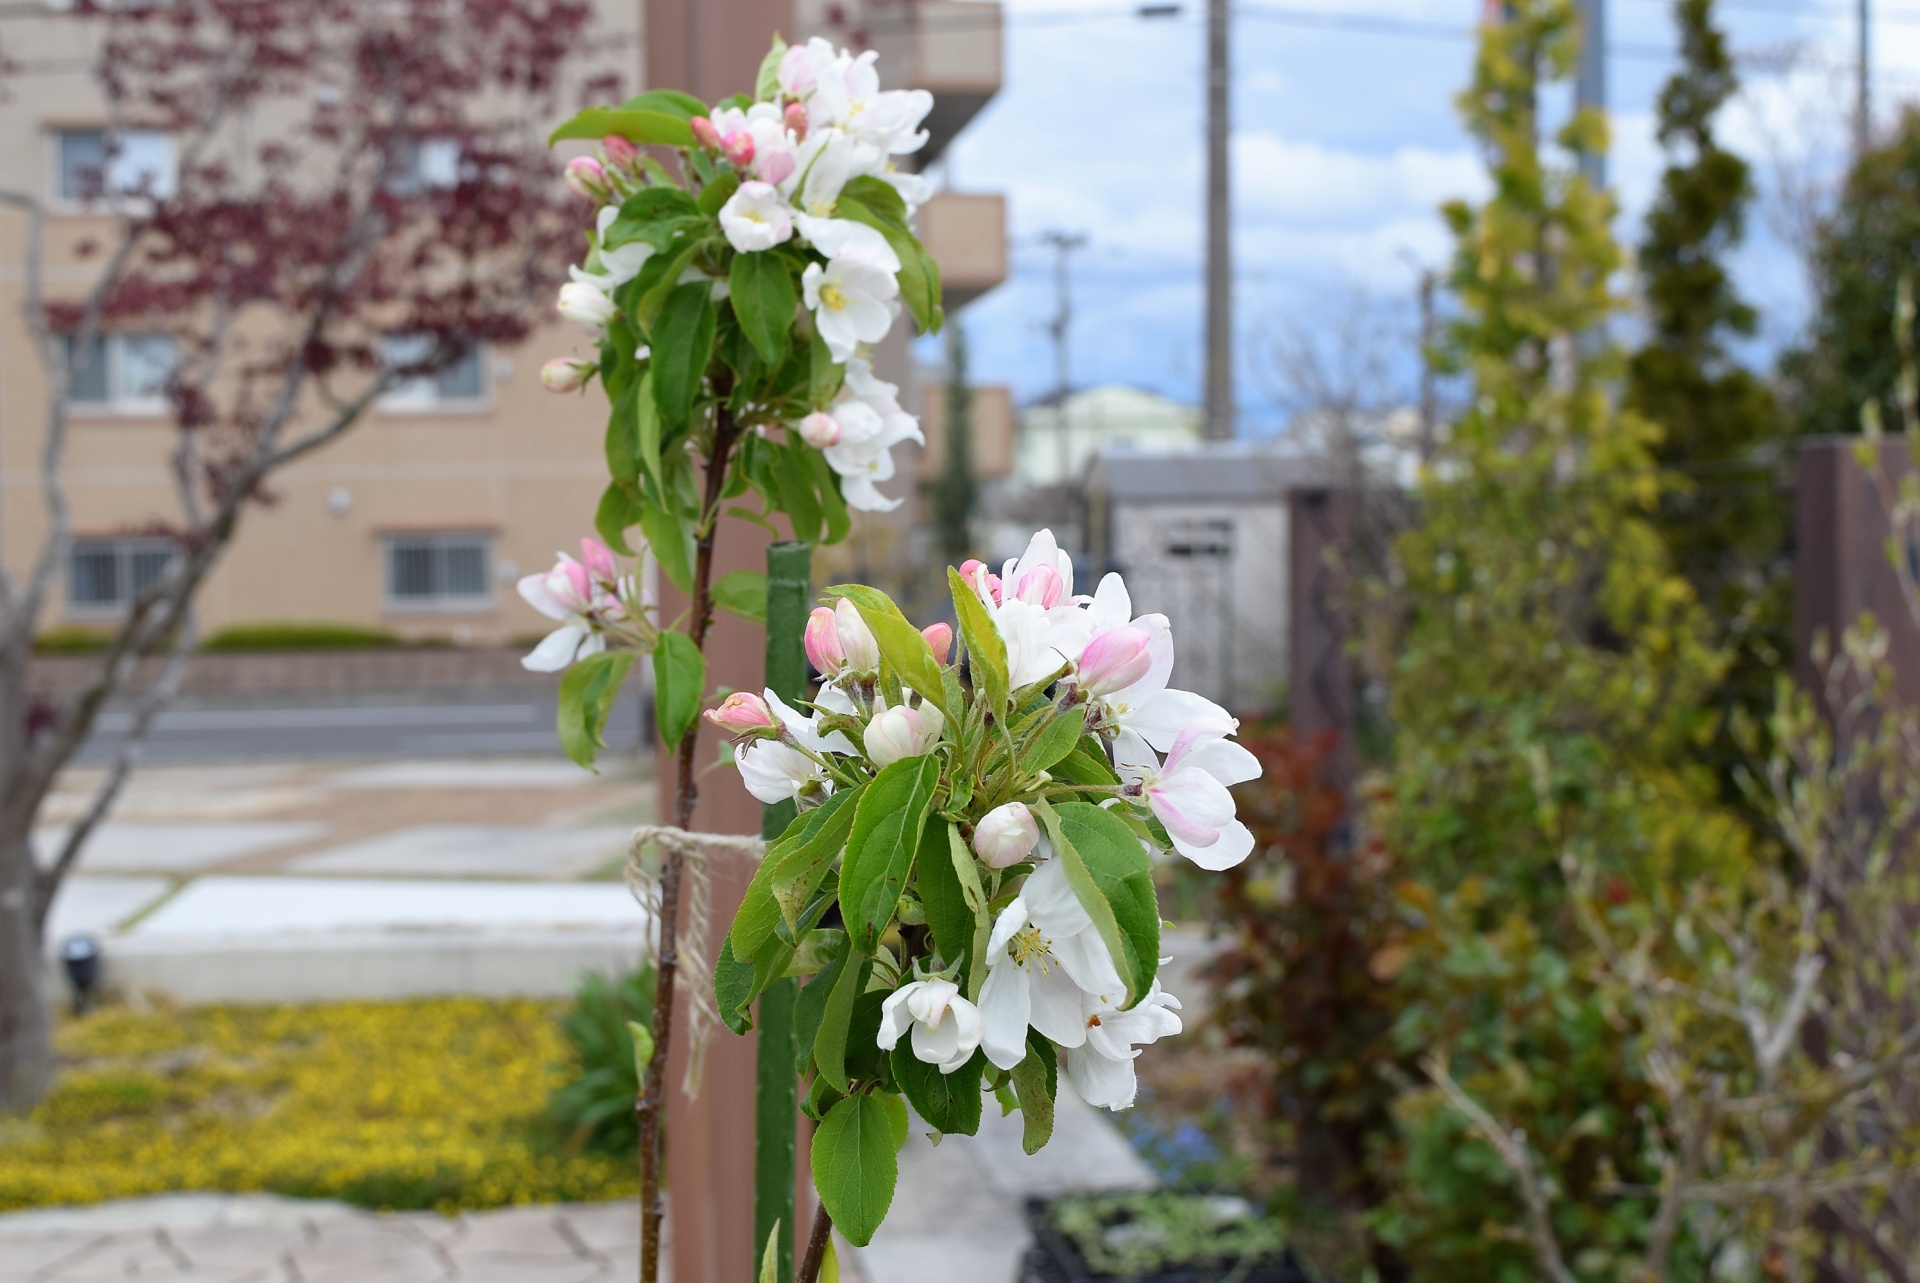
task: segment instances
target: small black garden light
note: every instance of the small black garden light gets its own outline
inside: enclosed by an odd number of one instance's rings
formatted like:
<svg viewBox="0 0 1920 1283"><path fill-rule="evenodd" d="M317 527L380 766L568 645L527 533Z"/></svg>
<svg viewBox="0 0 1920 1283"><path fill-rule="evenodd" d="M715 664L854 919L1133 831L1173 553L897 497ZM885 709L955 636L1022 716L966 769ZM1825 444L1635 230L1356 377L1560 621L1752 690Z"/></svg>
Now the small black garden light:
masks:
<svg viewBox="0 0 1920 1283"><path fill-rule="evenodd" d="M103 955L100 945L94 937L86 935L76 935L65 940L60 947L60 957L68 980L73 991L73 1010L76 1015L81 1014L90 1007L101 978Z"/></svg>

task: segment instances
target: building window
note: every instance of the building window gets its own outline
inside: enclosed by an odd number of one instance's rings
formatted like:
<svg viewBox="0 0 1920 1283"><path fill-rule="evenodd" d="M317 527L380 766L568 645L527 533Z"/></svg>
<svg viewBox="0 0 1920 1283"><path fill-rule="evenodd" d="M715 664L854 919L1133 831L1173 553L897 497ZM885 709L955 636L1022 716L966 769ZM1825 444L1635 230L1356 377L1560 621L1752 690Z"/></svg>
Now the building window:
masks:
<svg viewBox="0 0 1920 1283"><path fill-rule="evenodd" d="M447 137L430 137L416 140L402 140L395 145L392 169L386 181L386 191L395 196L414 196L428 191L449 190L459 185L462 167L462 145L460 139Z"/></svg>
<svg viewBox="0 0 1920 1283"><path fill-rule="evenodd" d="M176 191L176 169L173 138L163 131L128 130L111 133L103 129L67 129L56 132L56 194L63 202L78 203L136 195L167 199Z"/></svg>
<svg viewBox="0 0 1920 1283"><path fill-rule="evenodd" d="M117 413L162 414L167 409L167 387L176 366L176 346L171 336L160 333L116 333L96 334L84 353L79 353L75 336L65 336L64 351L71 373L67 399L70 406Z"/></svg>
<svg viewBox="0 0 1920 1283"><path fill-rule="evenodd" d="M68 557L68 612L77 615L95 616L119 614L161 578L178 552L169 541L150 538L76 538Z"/></svg>
<svg viewBox="0 0 1920 1283"><path fill-rule="evenodd" d="M470 408L485 402L487 392L482 345L469 342L451 363L430 374L402 381L381 397L382 408L394 410L415 410L451 406ZM386 335L380 342L381 358L387 368L403 367L426 360L435 351L436 337L425 334Z"/></svg>
<svg viewBox="0 0 1920 1283"><path fill-rule="evenodd" d="M1207 519L1175 521L1163 528L1164 550L1166 556L1183 559L1227 557L1233 555L1234 527L1232 521Z"/></svg>
<svg viewBox="0 0 1920 1283"><path fill-rule="evenodd" d="M387 607L402 610L453 610L486 607L492 604L491 539L487 534L465 532L394 535L386 539Z"/></svg>

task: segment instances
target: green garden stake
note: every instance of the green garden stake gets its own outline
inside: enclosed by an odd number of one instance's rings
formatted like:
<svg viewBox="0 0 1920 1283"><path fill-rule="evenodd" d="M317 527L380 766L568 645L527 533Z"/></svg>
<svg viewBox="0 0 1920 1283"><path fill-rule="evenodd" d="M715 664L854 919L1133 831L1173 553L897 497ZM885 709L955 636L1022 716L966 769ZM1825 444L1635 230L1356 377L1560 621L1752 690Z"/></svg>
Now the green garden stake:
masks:
<svg viewBox="0 0 1920 1283"><path fill-rule="evenodd" d="M781 1283L793 1277L793 1243L791 1234L778 1234L780 1225L795 1225L796 1120L798 1105L795 1059L794 1009L798 991L797 978L774 981L758 999L754 1234L756 1246L770 1243L778 1258L771 1277ZM779 541L767 549L766 687L793 705L807 697L808 666L802 641L811 603L809 543ZM795 803L788 801L763 808L763 838L778 838L795 816Z"/></svg>

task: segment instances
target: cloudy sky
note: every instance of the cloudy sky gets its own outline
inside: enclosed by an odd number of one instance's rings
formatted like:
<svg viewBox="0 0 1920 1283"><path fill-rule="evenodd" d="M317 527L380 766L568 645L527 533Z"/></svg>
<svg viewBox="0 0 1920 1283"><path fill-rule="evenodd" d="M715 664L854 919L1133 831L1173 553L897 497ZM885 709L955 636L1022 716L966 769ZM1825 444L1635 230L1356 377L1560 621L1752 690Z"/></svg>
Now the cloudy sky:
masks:
<svg viewBox="0 0 1920 1283"><path fill-rule="evenodd" d="M1006 87L949 153L946 180L955 188L1007 192L1013 241L1013 278L966 313L978 380L1011 383L1022 402L1052 388L1053 355L1044 328L1054 306L1052 259L1040 236L1053 228L1088 234L1091 245L1074 259L1073 382L1132 381L1189 401L1198 399L1201 321L1203 0L1187 0L1177 19L1140 20L1130 0L1007 0ZM1469 71L1477 0L1242 0L1234 31L1237 362L1243 432L1275 432L1286 418L1286 395L1271 354L1279 334L1335 331L1358 314L1380 335L1409 331L1418 267L1443 264L1448 241L1435 209L1444 200L1483 192L1482 167L1451 106ZM1790 340L1804 316L1805 280L1793 244L1808 203L1844 152L1853 31L1850 0L1720 0L1721 19L1747 63L1745 92L1723 121L1726 137L1754 163L1763 198L1739 265L1744 289L1766 318L1762 352ZM1670 68L1674 40L1667 0L1610 0L1615 149L1611 168L1623 205L1621 232L1635 238L1662 159L1652 136L1654 99ZM1920 87L1920 1L1876 0L1877 109L1883 121Z"/></svg>

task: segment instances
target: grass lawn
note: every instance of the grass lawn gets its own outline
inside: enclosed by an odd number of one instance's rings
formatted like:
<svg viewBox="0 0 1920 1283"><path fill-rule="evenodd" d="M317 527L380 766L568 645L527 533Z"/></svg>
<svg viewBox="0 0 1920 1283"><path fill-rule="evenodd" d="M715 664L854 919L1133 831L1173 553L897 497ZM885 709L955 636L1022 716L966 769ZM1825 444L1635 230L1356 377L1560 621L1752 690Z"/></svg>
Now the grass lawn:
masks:
<svg viewBox="0 0 1920 1283"><path fill-rule="evenodd" d="M550 1091L568 1075L571 1050L558 1029L562 1003L456 999L415 1002L104 1011L64 1024L57 1039L65 1069L56 1091L25 1119L0 1119L0 1211L178 1191L256 1191L341 1200L372 1208L454 1210L523 1203L606 1199L637 1194L637 1180L626 1162L599 1154L570 1152L543 1117Z"/></svg>

